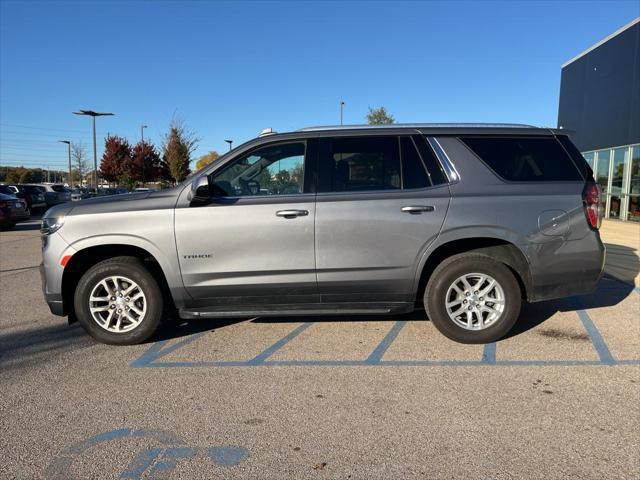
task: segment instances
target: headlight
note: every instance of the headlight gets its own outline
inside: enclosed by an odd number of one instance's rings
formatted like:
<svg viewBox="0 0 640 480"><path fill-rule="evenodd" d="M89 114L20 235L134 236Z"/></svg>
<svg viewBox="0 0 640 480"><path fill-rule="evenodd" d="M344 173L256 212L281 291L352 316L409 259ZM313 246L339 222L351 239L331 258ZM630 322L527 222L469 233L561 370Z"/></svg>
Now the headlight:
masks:
<svg viewBox="0 0 640 480"><path fill-rule="evenodd" d="M65 218L64 216L55 217L43 218L42 220L41 233L44 235L49 235L57 231L63 226Z"/></svg>

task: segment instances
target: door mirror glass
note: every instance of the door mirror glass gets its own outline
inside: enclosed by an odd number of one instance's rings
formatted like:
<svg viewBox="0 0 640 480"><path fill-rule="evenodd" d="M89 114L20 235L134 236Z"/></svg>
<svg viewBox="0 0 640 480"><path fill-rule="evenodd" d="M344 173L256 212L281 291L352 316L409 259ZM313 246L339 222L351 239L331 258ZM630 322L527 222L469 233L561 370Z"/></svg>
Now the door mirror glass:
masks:
<svg viewBox="0 0 640 480"><path fill-rule="evenodd" d="M207 203L210 199L211 195L211 190L209 184L209 180L208 176L201 176L196 178L192 182L191 186L190 199L192 205L199 205Z"/></svg>

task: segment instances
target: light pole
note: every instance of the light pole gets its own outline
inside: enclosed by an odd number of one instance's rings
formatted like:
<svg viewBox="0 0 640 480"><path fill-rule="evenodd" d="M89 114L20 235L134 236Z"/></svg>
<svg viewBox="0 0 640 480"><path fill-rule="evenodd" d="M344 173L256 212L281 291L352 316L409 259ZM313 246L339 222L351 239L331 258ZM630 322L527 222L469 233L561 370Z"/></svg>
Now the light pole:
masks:
<svg viewBox="0 0 640 480"><path fill-rule="evenodd" d="M340 103L340 125L343 125L343 111L345 103L346 102L342 101Z"/></svg>
<svg viewBox="0 0 640 480"><path fill-rule="evenodd" d="M68 157L69 177L69 185L72 189L73 187L72 176L71 155L71 142L67 140L59 140L60 143L64 143L68 145Z"/></svg>
<svg viewBox="0 0 640 480"><path fill-rule="evenodd" d="M78 112L71 112L77 115L83 115L92 117L93 132L93 146L94 168L94 187L97 195L98 189L97 164L96 134L95 118L99 116L111 116L115 114L111 113L103 113L97 112L90 110L81 110Z"/></svg>
<svg viewBox="0 0 640 480"><path fill-rule="evenodd" d="M142 185L144 188L145 182L145 166L144 145L144 129L148 127L147 125L141 125L141 142L142 168Z"/></svg>
<svg viewBox="0 0 640 480"><path fill-rule="evenodd" d="M225 139L224 141L229 144L229 151L231 151L232 150L232 146L233 140L229 139Z"/></svg>

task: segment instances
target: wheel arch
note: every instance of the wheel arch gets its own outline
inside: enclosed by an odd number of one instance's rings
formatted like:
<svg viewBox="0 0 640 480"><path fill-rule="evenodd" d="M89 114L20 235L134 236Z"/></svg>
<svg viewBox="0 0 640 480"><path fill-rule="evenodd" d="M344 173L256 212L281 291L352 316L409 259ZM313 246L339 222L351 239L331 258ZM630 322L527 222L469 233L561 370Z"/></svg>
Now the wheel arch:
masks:
<svg viewBox="0 0 640 480"><path fill-rule="evenodd" d="M61 290L64 310L69 316L69 323L76 322L73 297L78 282L87 270L101 261L111 258L123 256L127 256L140 259L156 280L165 299L173 305L173 300L169 284L162 265L154 255L147 250L139 246L128 244L115 244L111 243L91 246L76 251L66 264L62 275Z"/></svg>
<svg viewBox="0 0 640 480"><path fill-rule="evenodd" d="M470 236L441 242L425 255L418 271L416 293L416 301L421 302L427 283L436 267L445 259L457 254L471 252L489 257L504 264L512 271L518 282L523 298L530 298L533 290L533 284L529 262L524 254L517 245L504 238L481 236Z"/></svg>

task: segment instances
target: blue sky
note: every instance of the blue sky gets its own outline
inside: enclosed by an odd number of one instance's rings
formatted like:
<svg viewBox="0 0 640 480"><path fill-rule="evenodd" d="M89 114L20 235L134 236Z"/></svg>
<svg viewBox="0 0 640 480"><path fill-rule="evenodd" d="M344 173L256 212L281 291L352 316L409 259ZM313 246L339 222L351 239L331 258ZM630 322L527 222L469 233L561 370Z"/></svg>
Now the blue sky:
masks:
<svg viewBox="0 0 640 480"><path fill-rule="evenodd" d="M65 145L55 143L59 139L81 140L91 150L90 119L70 114L80 108L114 112L117 116L98 119L98 155L102 149L102 138L108 131L138 141L141 123L149 126L144 135L159 144L174 113L201 139L196 156L213 149L223 152L228 148L223 139L232 138L237 144L253 137L266 126L283 132L311 125L339 123L339 100L345 100L345 123L363 123L368 106L386 106L399 122L514 122L556 126L561 64L640 15L640 1L504 2L247 2L181 1L45 2L0 0L0 164L63 167L66 161Z"/></svg>

